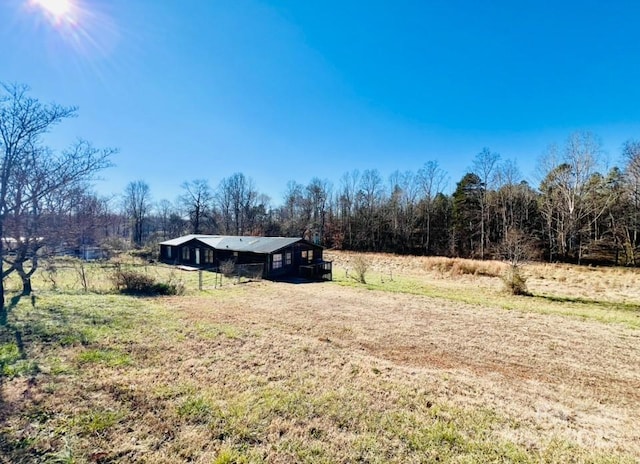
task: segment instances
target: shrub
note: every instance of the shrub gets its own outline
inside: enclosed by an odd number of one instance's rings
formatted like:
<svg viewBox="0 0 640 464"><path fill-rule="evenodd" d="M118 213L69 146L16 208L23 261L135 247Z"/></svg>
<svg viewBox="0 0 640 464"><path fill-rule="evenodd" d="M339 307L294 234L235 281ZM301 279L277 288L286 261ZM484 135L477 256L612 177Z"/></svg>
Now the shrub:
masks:
<svg viewBox="0 0 640 464"><path fill-rule="evenodd" d="M184 284L181 282L156 282L153 287L154 291L153 293L157 295L182 295L185 290Z"/></svg>
<svg viewBox="0 0 640 464"><path fill-rule="evenodd" d="M129 254L134 258L141 259L145 261L149 261L151 260L157 255L152 248L143 248L139 249L131 250Z"/></svg>
<svg viewBox="0 0 640 464"><path fill-rule="evenodd" d="M226 277L230 277L234 275L235 273L235 260L231 259L228 260L222 261L221 260L219 267L220 273L221 273Z"/></svg>
<svg viewBox="0 0 640 464"><path fill-rule="evenodd" d="M353 261L353 270L355 274L354 279L363 284L366 284L366 274L369 270L370 264L368 260L361 256L356 256Z"/></svg>
<svg viewBox="0 0 640 464"><path fill-rule="evenodd" d="M58 289L58 269L53 261L46 261L44 266L43 273L45 277L51 284L52 291Z"/></svg>
<svg viewBox="0 0 640 464"><path fill-rule="evenodd" d="M529 295L526 285L526 278L522 275L520 267L515 266L510 266L504 274L502 279L508 292L514 295Z"/></svg>
<svg viewBox="0 0 640 464"><path fill-rule="evenodd" d="M180 282L157 282L154 278L143 273L131 270L123 270L118 267L112 277L116 290L124 294L147 295L178 295L184 293L184 285Z"/></svg>
<svg viewBox="0 0 640 464"><path fill-rule="evenodd" d="M115 237L111 237L104 240L100 243L100 247L107 252L109 256L112 256L130 250L130 242L122 238Z"/></svg>

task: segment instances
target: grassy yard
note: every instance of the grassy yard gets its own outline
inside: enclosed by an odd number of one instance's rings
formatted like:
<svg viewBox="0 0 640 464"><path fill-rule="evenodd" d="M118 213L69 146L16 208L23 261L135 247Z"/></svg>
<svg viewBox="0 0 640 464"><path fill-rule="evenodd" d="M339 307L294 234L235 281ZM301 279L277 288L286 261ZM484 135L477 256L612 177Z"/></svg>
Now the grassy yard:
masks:
<svg viewBox="0 0 640 464"><path fill-rule="evenodd" d="M368 285L356 284L346 276L348 256L336 254L336 282L301 285L261 282L198 291L198 273L177 272L164 266L136 267L160 280L180 280L187 288L184 296L144 298L112 294L108 268L90 264L82 271L72 266L61 267L52 278L43 273L36 284L36 299L14 297L0 325L0 462L102 463L115 462L279 463L544 462L637 462L640 457L637 419L640 413L640 334L637 330L640 300L626 293L625 280L635 283L636 274L584 273L575 269L528 270L533 297L512 297L501 292L498 277L480 273L456 275L393 257L373 266ZM621 290L600 296L578 289L606 279Z"/></svg>

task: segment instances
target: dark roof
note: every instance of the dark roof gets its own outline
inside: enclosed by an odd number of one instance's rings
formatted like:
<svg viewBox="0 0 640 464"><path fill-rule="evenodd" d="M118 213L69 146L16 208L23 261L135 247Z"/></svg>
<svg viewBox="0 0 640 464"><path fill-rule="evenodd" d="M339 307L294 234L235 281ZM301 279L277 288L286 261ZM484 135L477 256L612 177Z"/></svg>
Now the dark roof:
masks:
<svg viewBox="0 0 640 464"><path fill-rule="evenodd" d="M308 243L303 238L280 237L229 236L215 235L199 235L192 234L159 243L162 245L178 246L194 239L215 249L242 252L265 253L272 253L295 243L302 242Z"/></svg>
<svg viewBox="0 0 640 464"><path fill-rule="evenodd" d="M160 245L178 246L191 240L195 238L204 237L212 237L209 235L200 235L191 234L161 242Z"/></svg>

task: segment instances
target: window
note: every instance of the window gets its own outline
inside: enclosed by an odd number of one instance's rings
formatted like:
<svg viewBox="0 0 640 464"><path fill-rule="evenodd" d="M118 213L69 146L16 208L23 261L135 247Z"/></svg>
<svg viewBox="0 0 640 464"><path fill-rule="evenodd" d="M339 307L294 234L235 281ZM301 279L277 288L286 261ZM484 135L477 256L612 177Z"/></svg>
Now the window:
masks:
<svg viewBox="0 0 640 464"><path fill-rule="evenodd" d="M272 258L272 269L278 269L282 268L283 264L282 257L283 259L282 254L274 254Z"/></svg>
<svg viewBox="0 0 640 464"><path fill-rule="evenodd" d="M172 256L172 246L167 246L166 251L166 256L167 258L171 258Z"/></svg>
<svg viewBox="0 0 640 464"><path fill-rule="evenodd" d="M290 252L286 252L285 257L285 264L286 266L290 266L292 263L292 253Z"/></svg>
<svg viewBox="0 0 640 464"><path fill-rule="evenodd" d="M313 250L308 250L308 260L311 262L312 261L314 256L312 255L314 255Z"/></svg>
<svg viewBox="0 0 640 464"><path fill-rule="evenodd" d="M210 264L214 262L214 251L211 249L205 249L205 254L204 258L205 262L206 263Z"/></svg>
<svg viewBox="0 0 640 464"><path fill-rule="evenodd" d="M307 260L308 255L306 250L304 250L301 252L301 256L303 260Z"/></svg>
<svg viewBox="0 0 640 464"><path fill-rule="evenodd" d="M190 251L188 247L183 247L182 250L182 260L184 261L188 261L190 258Z"/></svg>

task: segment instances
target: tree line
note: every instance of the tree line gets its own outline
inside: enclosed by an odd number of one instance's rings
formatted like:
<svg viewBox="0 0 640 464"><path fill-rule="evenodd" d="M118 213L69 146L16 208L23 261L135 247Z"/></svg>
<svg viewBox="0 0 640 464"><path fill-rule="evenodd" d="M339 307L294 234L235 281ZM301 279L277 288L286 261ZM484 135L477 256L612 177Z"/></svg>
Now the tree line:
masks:
<svg viewBox="0 0 640 464"><path fill-rule="evenodd" d="M586 132L571 134L563 144L550 147L539 163L538 185L525 182L515 163L484 147L476 156L468 172L456 182L454 192L446 193L448 174L434 161L427 161L418 171L397 171L385 178L375 169L345 172L336 183L315 177L305 184L290 180L278 204L259 191L254 181L238 171L212 187L207 179L186 180L181 186L181 194L178 199L154 201L149 185L143 179L131 181L122 193L105 199L92 191L91 182L95 174L109 165L113 149L98 149L81 139L59 154L49 149L42 138L61 121L76 115L77 108L43 104L29 95L25 85L0 85L0 247L2 279L15 272L21 276L26 293L30 290L30 278L42 257L80 251L91 247L122 249L130 246L143 247L188 233L303 237L329 248L425 255L438 255L486 259L503 256L504 244L517 235L519 243L525 243L531 257L552 261L593 262L638 266L640 238L640 141L628 140L621 149L620 166L604 170L602 144L596 135ZM4 301L3 288L0 284L0 301Z"/></svg>
<svg viewBox="0 0 640 464"><path fill-rule="evenodd" d="M471 168L457 183L453 193L445 193L447 174L435 161L428 161L417 171L394 172L385 179L376 169L344 173L336 186L326 179L313 178L307 185L289 180L279 206L274 206L268 196L259 193L253 181L240 173L232 174L213 188L205 178L182 183L182 195L174 202L163 200L153 204L148 185L141 180L130 183L123 196L122 232L129 229L134 243L139 246L188 233L209 234L301 236L327 247L347 250L388 252L406 254L451 256L483 259L500 257L505 240L515 233L524 238L531 256L536 259L582 263L591 262L637 266L640 240L640 142L629 140L622 146L621 166L602 171L603 150L599 138L590 132L571 133L564 144L550 147L539 163L540 183L535 187L524 180L515 163L486 148L477 153Z"/></svg>

